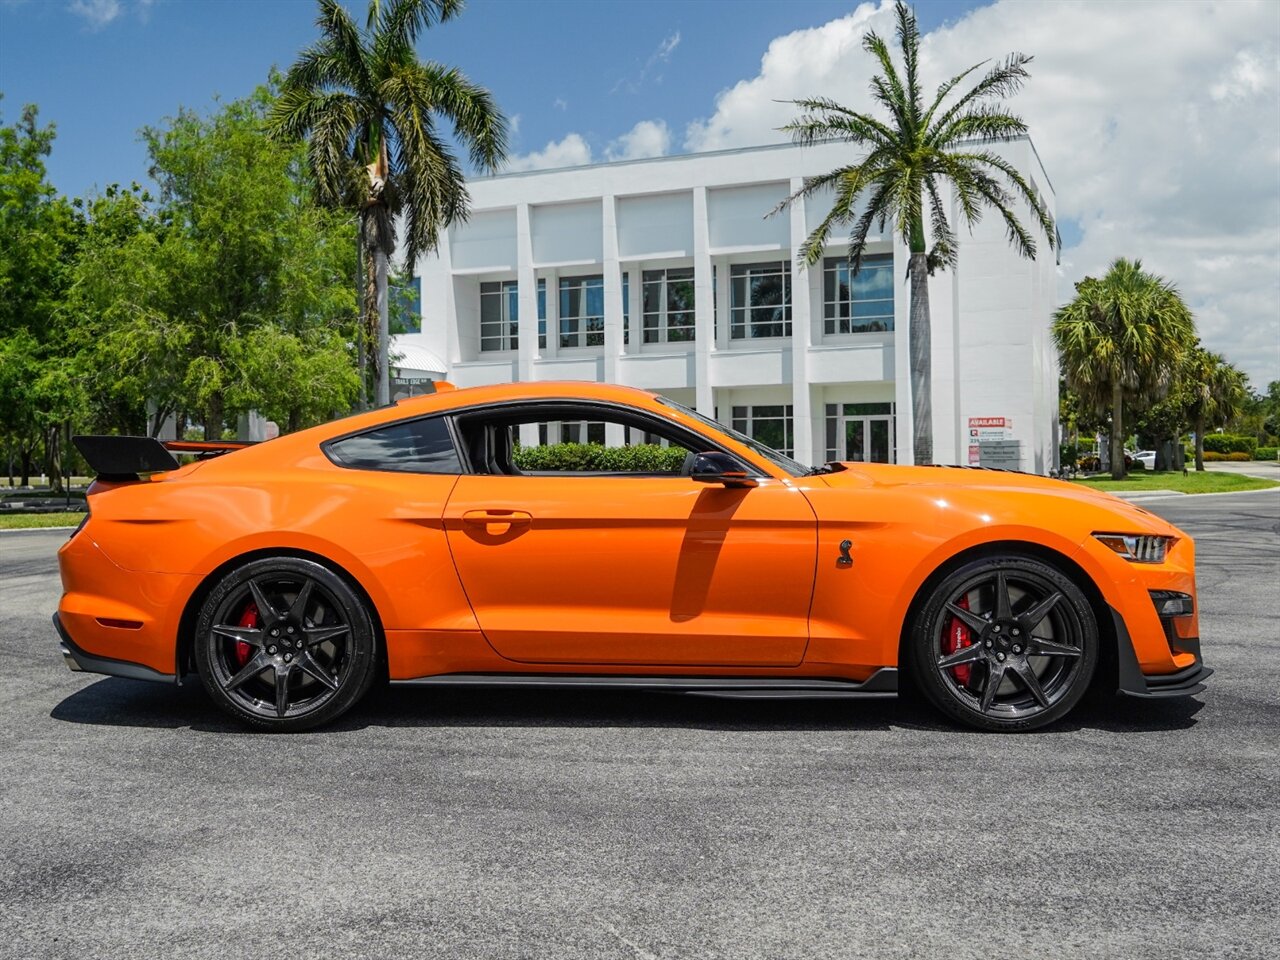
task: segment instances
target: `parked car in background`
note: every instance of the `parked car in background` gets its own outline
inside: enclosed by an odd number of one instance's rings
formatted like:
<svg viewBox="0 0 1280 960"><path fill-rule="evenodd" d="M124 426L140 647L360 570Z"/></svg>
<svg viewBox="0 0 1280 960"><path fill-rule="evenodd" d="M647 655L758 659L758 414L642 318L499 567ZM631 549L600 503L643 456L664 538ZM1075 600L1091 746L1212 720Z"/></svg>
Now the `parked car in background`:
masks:
<svg viewBox="0 0 1280 960"><path fill-rule="evenodd" d="M1151 450L1143 450L1126 457L1127 462L1134 462L1141 463L1146 470L1155 470L1156 452Z"/></svg>

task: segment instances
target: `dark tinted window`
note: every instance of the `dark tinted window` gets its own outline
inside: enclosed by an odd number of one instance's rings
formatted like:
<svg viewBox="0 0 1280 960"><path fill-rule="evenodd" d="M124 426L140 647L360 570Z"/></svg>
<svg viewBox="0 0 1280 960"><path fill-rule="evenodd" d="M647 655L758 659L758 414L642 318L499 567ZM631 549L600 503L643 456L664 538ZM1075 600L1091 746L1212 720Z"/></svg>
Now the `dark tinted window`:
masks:
<svg viewBox="0 0 1280 960"><path fill-rule="evenodd" d="M450 434L443 418L435 417L398 423L337 441L329 446L329 452L340 465L358 468L420 473L457 474L463 472Z"/></svg>

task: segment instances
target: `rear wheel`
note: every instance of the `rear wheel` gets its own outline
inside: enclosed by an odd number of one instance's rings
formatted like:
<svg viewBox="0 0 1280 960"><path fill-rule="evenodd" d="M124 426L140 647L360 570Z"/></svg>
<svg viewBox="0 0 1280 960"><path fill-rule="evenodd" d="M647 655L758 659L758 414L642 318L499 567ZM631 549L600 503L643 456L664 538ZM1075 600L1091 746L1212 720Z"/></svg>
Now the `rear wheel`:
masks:
<svg viewBox="0 0 1280 960"><path fill-rule="evenodd" d="M1096 620L1088 600L1072 580L1051 565L1026 557L1007 555L975 560L950 574L937 584L913 621L908 650L911 673L927 699L947 716L978 729L1012 732L1040 728L1066 715L1079 701L1088 688L1097 663L1099 643Z"/></svg>
<svg viewBox="0 0 1280 960"><path fill-rule="evenodd" d="M281 732L308 729L338 717L356 703L368 690L376 674L376 634L366 604L340 576L315 561L283 557L253 561L223 577L207 598L198 617L195 650L198 671L211 697L225 711L254 727Z"/></svg>

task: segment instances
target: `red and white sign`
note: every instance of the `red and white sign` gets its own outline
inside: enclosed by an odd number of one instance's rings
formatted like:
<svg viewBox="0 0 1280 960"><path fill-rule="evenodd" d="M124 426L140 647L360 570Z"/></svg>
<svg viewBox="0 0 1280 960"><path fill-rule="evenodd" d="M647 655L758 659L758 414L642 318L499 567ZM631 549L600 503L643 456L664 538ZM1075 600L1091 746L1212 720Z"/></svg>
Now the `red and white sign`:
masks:
<svg viewBox="0 0 1280 960"><path fill-rule="evenodd" d="M976 466L980 461L980 444L985 441L1000 441L1012 439L1013 419L1004 417L969 417L968 421L969 447L968 463Z"/></svg>

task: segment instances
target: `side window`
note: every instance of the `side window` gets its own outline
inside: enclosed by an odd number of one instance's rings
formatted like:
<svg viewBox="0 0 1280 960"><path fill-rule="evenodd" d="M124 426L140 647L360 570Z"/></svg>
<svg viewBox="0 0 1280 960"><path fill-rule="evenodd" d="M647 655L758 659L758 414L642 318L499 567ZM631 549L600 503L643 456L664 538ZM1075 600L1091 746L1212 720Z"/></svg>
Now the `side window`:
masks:
<svg viewBox="0 0 1280 960"><path fill-rule="evenodd" d="M444 417L432 417L396 423L330 443L327 448L328 455L339 465L352 468L415 473L442 474L458 474L462 472L459 458Z"/></svg>
<svg viewBox="0 0 1280 960"><path fill-rule="evenodd" d="M457 425L474 472L491 475L626 476L682 476L690 453L705 450L709 444L689 431L644 414L601 406L552 403L518 409L498 408L489 413L475 412L460 417Z"/></svg>
<svg viewBox="0 0 1280 960"><path fill-rule="evenodd" d="M680 475L688 449L677 441L669 440L635 426L608 420L538 419L512 425L512 465L522 473Z"/></svg>

